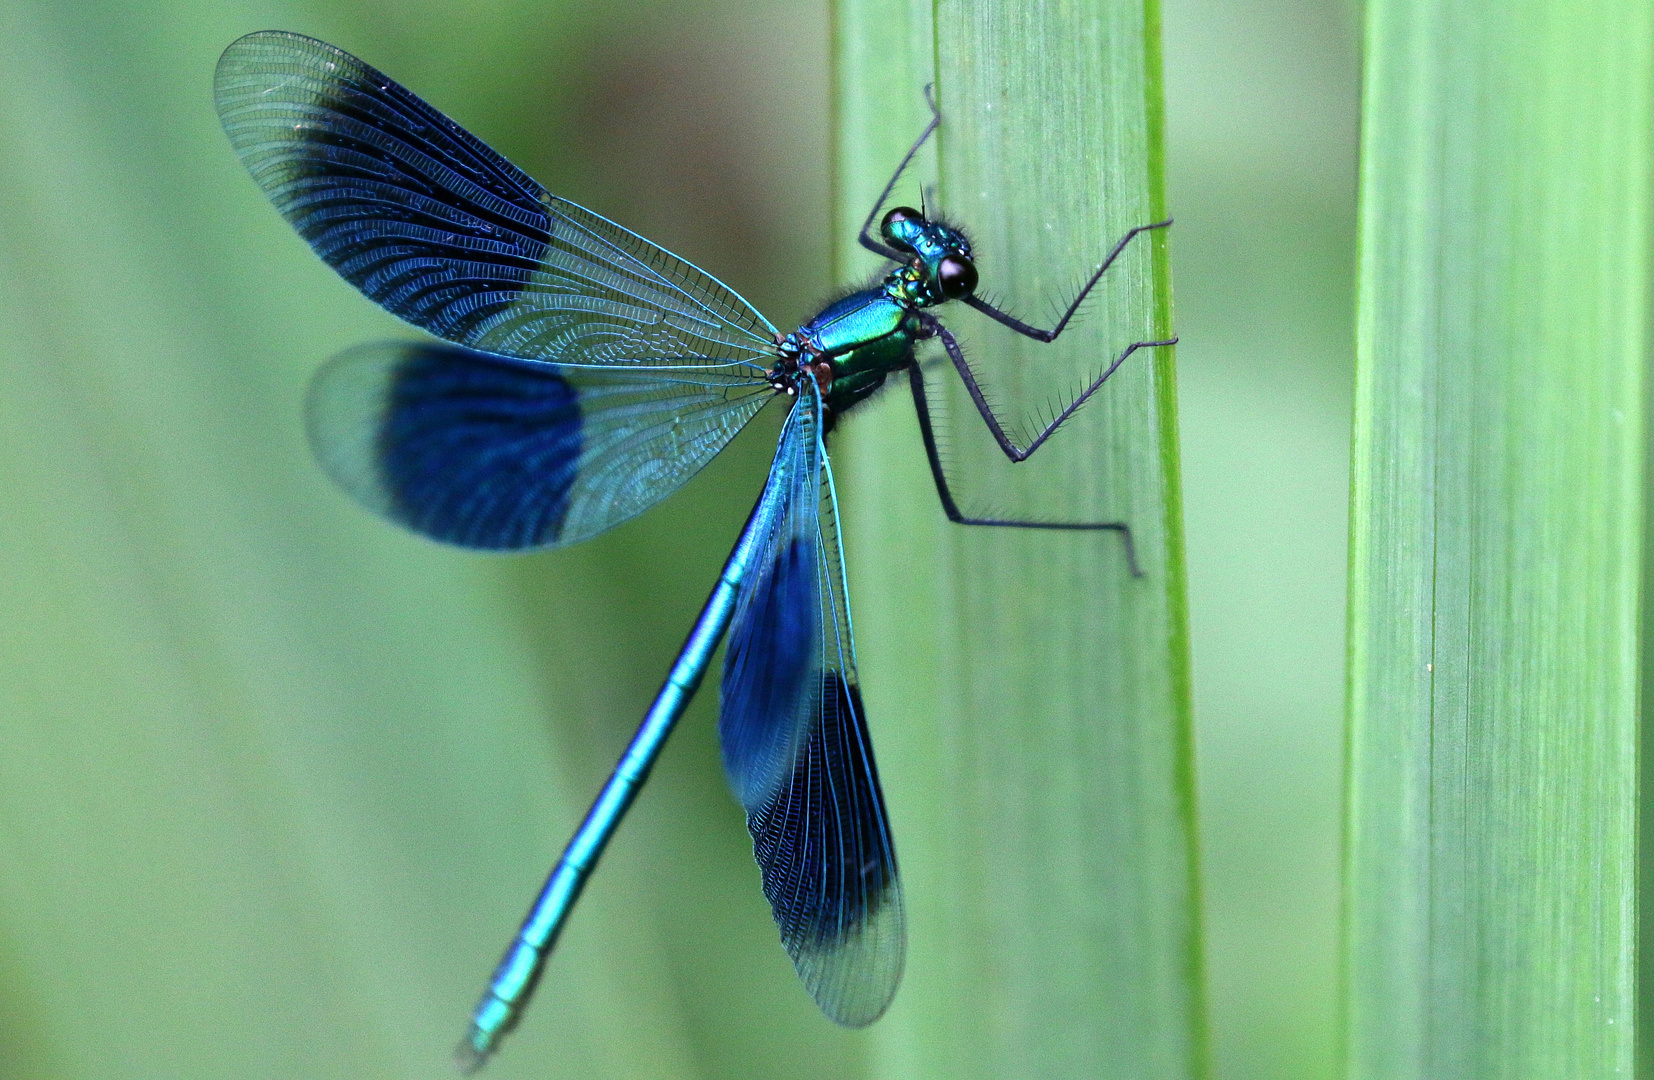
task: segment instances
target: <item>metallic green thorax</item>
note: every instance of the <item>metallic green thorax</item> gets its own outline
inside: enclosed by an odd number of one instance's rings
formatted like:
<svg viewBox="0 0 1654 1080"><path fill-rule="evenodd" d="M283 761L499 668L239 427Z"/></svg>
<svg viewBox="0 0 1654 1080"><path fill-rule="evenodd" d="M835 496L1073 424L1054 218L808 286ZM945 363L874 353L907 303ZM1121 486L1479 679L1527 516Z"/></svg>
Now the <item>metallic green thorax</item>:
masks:
<svg viewBox="0 0 1654 1080"><path fill-rule="evenodd" d="M880 230L887 245L911 256L874 287L853 293L831 304L803 326L777 341L779 362L771 378L778 391L795 393L802 377L815 377L830 413L836 416L874 392L889 374L912 364L916 345L934 335L933 322L922 310L969 294L977 283L968 240L955 228L925 219L917 210L899 207L887 214Z"/></svg>

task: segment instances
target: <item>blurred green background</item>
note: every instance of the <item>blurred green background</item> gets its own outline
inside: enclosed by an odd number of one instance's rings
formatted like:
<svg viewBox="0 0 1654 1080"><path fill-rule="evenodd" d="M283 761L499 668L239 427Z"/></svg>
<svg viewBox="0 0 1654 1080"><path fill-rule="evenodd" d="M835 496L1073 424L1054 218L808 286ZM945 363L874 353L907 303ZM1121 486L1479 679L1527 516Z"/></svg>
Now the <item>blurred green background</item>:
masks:
<svg viewBox="0 0 1654 1080"><path fill-rule="evenodd" d="M383 526L329 488L304 449L298 403L313 367L348 344L404 333L313 257L247 178L217 126L209 86L218 51L240 33L272 26L309 33L356 52L434 101L555 190L622 222L720 275L781 324L803 318L828 291L828 8L775 2L53 4L16 0L0 9L0 872L0 1072L9 1077L447 1077L448 1050L510 929L645 706L761 481L769 446L753 433L668 504L590 544L552 555L496 559L443 549ZM1226 1079L1332 1076L1356 84L1356 16L1345 0L1165 0L1169 157L1194 654L1207 963L1216 1073ZM691 713L591 887L527 1024L490 1076L838 1077L876 1067L878 1032L845 1033L822 1021L777 948L738 809L723 789L707 700Z"/></svg>

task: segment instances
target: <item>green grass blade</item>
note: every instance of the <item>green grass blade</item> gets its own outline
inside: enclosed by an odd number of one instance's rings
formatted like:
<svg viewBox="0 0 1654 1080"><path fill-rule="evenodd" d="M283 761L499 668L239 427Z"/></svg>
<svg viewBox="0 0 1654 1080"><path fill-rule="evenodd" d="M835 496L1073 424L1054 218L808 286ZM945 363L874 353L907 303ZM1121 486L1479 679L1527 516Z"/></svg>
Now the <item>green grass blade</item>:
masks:
<svg viewBox="0 0 1654 1080"><path fill-rule="evenodd" d="M949 454L1009 511L1030 507L1132 523L1146 576L1130 578L1118 538L949 526L937 506L905 387L849 424L838 446L864 681L909 895L911 947L906 985L875 1037L884 1076L1189 1077L1203 1072L1181 526L1171 350L1135 356L1046 449L1025 465L1007 465L946 369L927 378L950 418ZM835 7L837 236L849 240L926 116L920 87L934 81L944 117L938 158L925 154L893 197L914 206L929 182L941 209L972 232L987 294L1042 322L1124 231L1162 216L1156 6L884 3L842 0ZM1033 411L1074 393L1083 373L1133 340L1166 334L1171 315L1163 233L1125 258L1072 331L1051 347L1021 341L966 309L944 312L999 401ZM877 262L845 244L839 248L841 277L872 270Z"/></svg>
<svg viewBox="0 0 1654 1080"><path fill-rule="evenodd" d="M1349 1073L1363 1080L1630 1076L1632 1062L1638 617L1649 180L1650 8L1630 0L1584 5L1522 0L1498 6L1373 0L1368 4L1351 561L1346 956Z"/></svg>

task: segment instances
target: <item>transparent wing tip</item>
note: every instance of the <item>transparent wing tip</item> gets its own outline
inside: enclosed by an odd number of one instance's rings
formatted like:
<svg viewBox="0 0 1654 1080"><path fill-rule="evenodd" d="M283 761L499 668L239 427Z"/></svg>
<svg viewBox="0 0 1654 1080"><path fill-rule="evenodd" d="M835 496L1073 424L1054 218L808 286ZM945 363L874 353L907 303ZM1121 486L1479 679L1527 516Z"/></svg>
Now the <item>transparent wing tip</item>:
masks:
<svg viewBox="0 0 1654 1080"><path fill-rule="evenodd" d="M894 881L874 900L874 912L833 941L786 943L801 981L827 1017L839 1025L851 1028L865 1028L886 1013L895 996L905 964L905 910L899 885Z"/></svg>

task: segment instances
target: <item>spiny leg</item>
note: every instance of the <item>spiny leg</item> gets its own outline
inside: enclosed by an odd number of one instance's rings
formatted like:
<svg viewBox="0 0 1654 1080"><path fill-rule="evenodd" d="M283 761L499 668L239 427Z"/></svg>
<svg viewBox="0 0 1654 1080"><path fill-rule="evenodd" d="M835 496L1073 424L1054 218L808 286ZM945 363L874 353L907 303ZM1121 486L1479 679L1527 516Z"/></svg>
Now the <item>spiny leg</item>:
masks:
<svg viewBox="0 0 1654 1080"><path fill-rule="evenodd" d="M1024 520L970 517L961 512L951 493L937 447L920 365L916 361L908 368L909 380L926 455L944 513L951 522L965 525L1011 527L1060 530L1106 530L1120 533L1130 573L1134 577L1144 576L1136 558L1133 536L1129 525L1123 522L1043 522Z"/></svg>
<svg viewBox="0 0 1654 1080"><path fill-rule="evenodd" d="M871 233L876 218L906 169L926 141L939 125L940 117L932 92L933 84L927 84L924 93L932 114L930 121L902 159L865 221L858 238L863 247L893 261L902 262L906 258L903 254L874 239Z"/></svg>
<svg viewBox="0 0 1654 1080"><path fill-rule="evenodd" d="M1077 411L1137 349L1176 345L1177 338L1158 341L1140 341L1131 344L1111 363L1107 369L1064 409L1024 447L1019 447L1010 439L980 388L954 336L935 317L925 316L925 324L930 333L941 339L948 354L965 385L979 413L1002 450L1011 461L1020 462L1027 459L1054 434L1058 427Z"/></svg>
<svg viewBox="0 0 1654 1080"><path fill-rule="evenodd" d="M1053 329L1046 330L1031 326L974 295L963 297L965 303L1015 331L1033 339L1048 343L1056 339L1066 327L1084 300L1131 241L1141 233L1171 226L1172 218L1161 222L1134 227L1119 240L1096 271L1079 292Z"/></svg>

